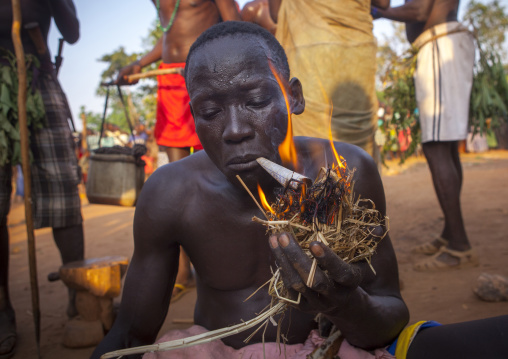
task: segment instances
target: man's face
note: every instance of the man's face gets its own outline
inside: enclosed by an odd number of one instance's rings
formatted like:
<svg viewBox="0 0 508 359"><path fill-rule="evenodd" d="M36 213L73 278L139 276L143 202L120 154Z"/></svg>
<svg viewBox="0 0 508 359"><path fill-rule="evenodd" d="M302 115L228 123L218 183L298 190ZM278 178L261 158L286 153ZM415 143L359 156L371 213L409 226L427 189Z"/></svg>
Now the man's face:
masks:
<svg viewBox="0 0 508 359"><path fill-rule="evenodd" d="M207 154L218 168L231 182L238 183L234 176L238 174L250 186L266 174L256 162L256 158L263 157L279 163L278 146L284 138L287 130L287 110L282 92L268 65L267 47L263 40L243 35L215 40L204 45L194 53L188 66L188 87L197 133Z"/></svg>

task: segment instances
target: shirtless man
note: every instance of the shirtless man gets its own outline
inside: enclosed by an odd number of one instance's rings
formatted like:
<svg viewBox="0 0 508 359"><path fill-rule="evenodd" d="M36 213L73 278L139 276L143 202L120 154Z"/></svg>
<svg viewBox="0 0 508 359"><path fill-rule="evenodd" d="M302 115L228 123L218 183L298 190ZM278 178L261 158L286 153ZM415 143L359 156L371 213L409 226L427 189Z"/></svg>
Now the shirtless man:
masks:
<svg viewBox="0 0 508 359"><path fill-rule="evenodd" d="M33 156L32 170L32 196L34 203L34 228L51 227L54 239L64 264L84 258L84 238L82 225L81 204L77 186L81 179L78 174L78 166L72 134L68 124L68 111L65 105L65 96L58 82L49 53L39 54L27 31L23 29L24 25L35 22L39 24L43 41L47 49L47 38L52 18L66 42L73 44L79 39L79 23L72 0L53 0L49 1L26 0L21 1L22 23L21 39L25 53L37 56L42 64L33 83L42 96L46 115L47 126L41 129L30 129L30 145ZM8 284L9 250L9 235L7 225L7 218L10 208L12 164L8 163L4 166L0 166L0 358L6 359L14 355L16 340L15 314L9 297ZM0 70L6 70L5 50L14 53L11 30L13 14L11 0L0 0ZM70 317L77 315L74 303L75 291L69 291L69 304L67 313Z"/></svg>
<svg viewBox="0 0 508 359"><path fill-rule="evenodd" d="M133 84L138 81L128 82L124 77L130 74L139 73L142 68L162 59L161 68L183 68L191 45L202 32L222 20L241 20L234 0L181 0L177 6L177 0L159 0L152 0L157 9L163 34L152 51L120 71L117 80L119 84ZM185 80L181 74L158 75L158 92L157 115L154 133L157 144L166 151L170 163L179 160L189 155L192 147L195 150L203 149L195 132L194 124L189 105L189 99L185 85ZM193 282L189 259L185 252L181 250L180 267L173 296L178 299Z"/></svg>
<svg viewBox="0 0 508 359"><path fill-rule="evenodd" d="M469 101L472 83L475 52L473 38L466 28L457 22L457 13L460 0L407 0L404 5L384 10L373 8L373 16L405 22L407 39L414 46L419 49L415 75L416 97L420 115L420 123L422 131L422 148L430 168L434 186L445 219L444 228L438 238L414 248L414 252L433 256L415 264L415 269L421 271L437 271L478 265L476 254L469 241L464 226L460 204L460 195L463 179L458 147L460 140L466 139L468 133Z"/></svg>
<svg viewBox="0 0 508 359"><path fill-rule="evenodd" d="M259 210L235 176L239 175L254 194L259 183L271 202L274 188L280 186L254 160L261 156L280 164L281 160L277 148L286 135L288 111L281 91L268 65L272 61L286 83L291 113L302 113L305 105L299 79L289 77L289 69L283 49L270 33L258 26L245 22L227 22L215 26L198 39L190 51L186 67L186 80L198 135L205 150L159 169L147 181L137 204L134 222L135 249L127 276L119 315L112 329L94 353L93 358L113 349L149 344L154 341L166 315L177 272L180 245L188 253L196 269L198 294L194 319L195 323L209 330L219 329L252 318L270 302L270 297L263 289L246 302L243 301L271 277L270 267L281 264L286 279L293 289L302 293L302 303L283 319L282 332L287 334L288 344L303 343L315 325L314 317L321 312L338 327L351 345L369 349L381 347L393 340L408 321L408 312L399 292L397 263L390 239L387 235L379 244L372 260L377 276L363 263L348 265L320 243L312 243L311 250L319 264L314 284L310 289L304 283L311 261L288 234L268 238L265 227L252 221L252 217L261 215ZM372 200L383 216L386 211L383 187L376 165L367 153L352 145L337 142L336 149L356 170L355 194ZM295 170L313 178L333 155L328 140L308 138L294 138L301 166ZM244 347L247 334L242 333L222 339L223 343L235 349ZM267 342L275 342L277 329L269 324L265 336ZM263 332L259 331L249 343L261 343ZM303 268L299 275L294 268ZM331 280L324 274L327 269Z"/></svg>

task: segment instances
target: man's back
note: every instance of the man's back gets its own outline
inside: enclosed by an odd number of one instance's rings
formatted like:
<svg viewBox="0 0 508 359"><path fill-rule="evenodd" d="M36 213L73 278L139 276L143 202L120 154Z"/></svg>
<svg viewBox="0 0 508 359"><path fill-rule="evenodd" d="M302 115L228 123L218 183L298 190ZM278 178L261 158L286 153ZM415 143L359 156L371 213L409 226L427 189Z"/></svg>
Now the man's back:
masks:
<svg viewBox="0 0 508 359"><path fill-rule="evenodd" d="M439 24L452 21L457 21L457 15L459 3L459 0L426 0L424 13L428 14L425 18L419 21L406 22L406 35L409 42L413 43L422 32ZM406 0L407 3L415 0Z"/></svg>

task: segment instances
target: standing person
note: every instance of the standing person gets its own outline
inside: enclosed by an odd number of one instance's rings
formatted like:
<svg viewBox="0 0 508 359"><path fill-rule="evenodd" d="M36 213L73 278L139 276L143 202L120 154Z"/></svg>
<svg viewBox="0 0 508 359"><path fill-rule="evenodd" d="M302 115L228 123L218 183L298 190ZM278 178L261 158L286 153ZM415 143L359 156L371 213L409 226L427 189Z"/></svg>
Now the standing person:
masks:
<svg viewBox="0 0 508 359"><path fill-rule="evenodd" d="M330 120L333 139L357 145L365 150L378 162L380 154L375 143L378 102L375 90L376 58L377 43L372 31L373 25L370 13L371 0L331 0L269 0L271 17L277 24L276 37L285 49L293 74L301 80L306 100L306 111L302 115L293 117L294 134L324 138L329 138ZM389 6L389 0L372 0L372 4L385 8Z"/></svg>
<svg viewBox="0 0 508 359"><path fill-rule="evenodd" d="M152 50L140 59L122 69L118 74L118 84L128 84L125 76L141 72L142 68L162 59L159 69L179 68L183 70L190 46L202 32L220 21L241 20L235 0L153 0L156 7L163 35ZM180 73L166 75L158 76L158 86L157 115L154 135L159 146L165 149L170 162L175 162L189 155L192 147L195 150L203 149L195 131L194 123L189 104L190 100L187 91L184 78ZM180 268L172 299L177 299L187 291L188 286L193 284L190 261L186 253L182 249L180 257Z"/></svg>
<svg viewBox="0 0 508 359"><path fill-rule="evenodd" d="M64 264L69 262L83 259L84 251L82 220L78 187L80 179L72 134L68 124L68 110L65 105L65 96L58 82L48 50L45 55L39 55L26 30L22 30L21 37L25 53L38 56L41 63L40 69L34 72L34 84L41 94L46 114L46 127L37 130L31 129L30 146L34 158L31 166L34 215L34 228L52 227L53 236ZM9 298L8 285L9 239L7 224L7 217L10 208L11 180L12 172L10 164L0 167L0 358L10 358L14 354L16 339L15 314ZM37 22L47 50L47 37L52 17L61 33L67 43L75 43L79 37L79 24L74 5L71 0L54 0L48 1L26 0L21 2L22 24ZM11 0L0 0L0 48L14 53L11 37L12 15ZM76 315L73 292L69 290L69 305L67 313L70 317ZM3 61L0 66L7 66Z"/></svg>
<svg viewBox="0 0 508 359"><path fill-rule="evenodd" d="M463 179L459 153L459 142L467 138L470 94L472 85L475 50L472 34L456 20L460 0L407 0L404 5L384 10L373 8L374 16L405 22L407 39L418 50L416 70L414 76L417 102L422 133L422 148L430 169L434 186L444 217L444 227L439 237L414 248L415 252L433 256L415 264L415 269L421 271L437 271L478 265L477 256L467 237L461 212L460 195Z"/></svg>

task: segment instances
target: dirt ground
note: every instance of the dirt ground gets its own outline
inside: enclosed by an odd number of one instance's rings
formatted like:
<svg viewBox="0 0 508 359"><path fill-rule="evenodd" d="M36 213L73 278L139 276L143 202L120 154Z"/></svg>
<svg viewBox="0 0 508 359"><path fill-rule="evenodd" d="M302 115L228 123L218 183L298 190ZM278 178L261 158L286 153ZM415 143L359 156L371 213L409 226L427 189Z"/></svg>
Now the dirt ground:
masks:
<svg viewBox="0 0 508 359"><path fill-rule="evenodd" d="M464 172L464 183L462 193L462 208L468 235L480 258L480 267L441 273L419 273L412 270L413 257L409 249L416 244L431 239L440 232L443 220L432 185L429 170L423 158L412 159L403 166L391 164L389 169L382 170L390 221L390 233L397 255L403 287L402 294L410 309L411 323L426 319L447 323L484 318L508 313L508 302L492 303L480 301L471 290L481 272L494 273L508 276L508 242L506 238L508 231L508 151L491 151L483 154L466 154L462 156ZM41 339L40 354L42 359L59 358L88 359L94 348L66 349L61 344L63 329L65 325L66 293L65 286L60 282L47 282L47 274L57 270L61 262L49 229L36 230L37 254L41 309ZM9 229L11 237L10 258L10 292L17 315L18 335L17 353L14 358L38 358L31 314L31 304L25 222L23 205L14 203L9 220ZM84 198L82 209L85 220L86 256L90 258L114 255L131 256L133 248L132 228L133 208L88 204ZM192 318L196 294L194 289L171 307L162 330L188 326Z"/></svg>

